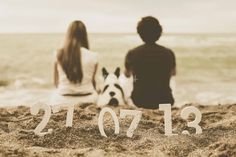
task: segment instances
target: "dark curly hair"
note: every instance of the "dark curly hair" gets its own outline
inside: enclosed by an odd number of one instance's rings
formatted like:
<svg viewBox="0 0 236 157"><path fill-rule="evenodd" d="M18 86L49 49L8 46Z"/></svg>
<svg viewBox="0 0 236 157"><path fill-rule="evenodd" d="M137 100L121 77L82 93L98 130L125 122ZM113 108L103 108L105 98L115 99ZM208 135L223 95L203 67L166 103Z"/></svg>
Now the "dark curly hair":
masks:
<svg viewBox="0 0 236 157"><path fill-rule="evenodd" d="M160 37L162 33L162 27L159 23L159 21L155 18L151 16L146 16L148 17L143 17L138 23L137 27L137 31L141 38L145 43L155 43Z"/></svg>

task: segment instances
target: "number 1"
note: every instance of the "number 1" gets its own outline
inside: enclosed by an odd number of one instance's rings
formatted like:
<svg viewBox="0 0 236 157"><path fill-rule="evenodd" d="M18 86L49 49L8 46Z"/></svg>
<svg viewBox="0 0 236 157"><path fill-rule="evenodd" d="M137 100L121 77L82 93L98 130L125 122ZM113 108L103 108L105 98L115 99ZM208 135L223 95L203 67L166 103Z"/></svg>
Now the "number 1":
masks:
<svg viewBox="0 0 236 157"><path fill-rule="evenodd" d="M159 106L159 110L164 111L164 121L165 131L165 135L169 136L173 135L177 135L178 134L173 134L172 131L172 127L171 112L171 104L160 104Z"/></svg>

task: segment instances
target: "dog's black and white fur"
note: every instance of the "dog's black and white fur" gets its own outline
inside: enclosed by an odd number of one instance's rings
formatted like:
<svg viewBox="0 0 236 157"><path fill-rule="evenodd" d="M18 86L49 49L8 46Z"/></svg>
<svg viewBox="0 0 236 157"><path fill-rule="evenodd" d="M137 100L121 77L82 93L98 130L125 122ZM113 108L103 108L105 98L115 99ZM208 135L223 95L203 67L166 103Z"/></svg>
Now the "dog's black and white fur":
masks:
<svg viewBox="0 0 236 157"><path fill-rule="evenodd" d="M102 68L102 72L104 80L104 82L101 89L101 93L99 95L97 105L100 107L107 106L105 105L116 106L128 104L126 102L126 93L125 93L123 88L122 87L119 79L120 77L120 68L117 68L114 73L108 73L108 71L104 68Z"/></svg>

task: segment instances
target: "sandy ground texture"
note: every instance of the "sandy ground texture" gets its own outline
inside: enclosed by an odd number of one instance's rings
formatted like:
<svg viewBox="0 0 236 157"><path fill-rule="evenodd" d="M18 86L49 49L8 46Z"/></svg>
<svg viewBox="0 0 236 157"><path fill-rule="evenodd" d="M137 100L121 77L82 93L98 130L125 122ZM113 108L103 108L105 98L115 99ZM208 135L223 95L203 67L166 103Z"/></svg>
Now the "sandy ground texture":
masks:
<svg viewBox="0 0 236 157"><path fill-rule="evenodd" d="M76 107L74 114L73 127L69 128L65 127L66 111L61 111L52 115L45 129L53 128L53 132L42 137L37 136L31 131L38 125L41 120L43 114L43 110L36 116L31 115L29 107L20 107L8 109L4 108L0 108L0 156L29 156L40 157L55 156L59 157L72 156L78 157L83 156L137 156L176 156L185 157L183 156L194 157L206 156L215 157L231 157L236 156L236 104L210 106L204 106L197 104L187 104L180 108L172 108L173 133L178 133L179 135L168 137L164 135L164 123L163 112L158 110L146 110L142 109L142 118L132 138L126 137L126 132L132 120L132 116L120 120L120 133L117 135L114 134L114 124L109 113L104 116L104 129L109 138L101 137L97 123L100 109L93 105L87 105ZM180 119L180 113L183 108L190 105L197 107L202 113L202 120L200 125L203 129L203 133L199 135L195 135L195 129L187 127L186 120ZM184 130L189 130L190 135L184 135L180 133ZM119 118L120 108L113 108ZM190 116L189 121L193 120L195 116Z"/></svg>

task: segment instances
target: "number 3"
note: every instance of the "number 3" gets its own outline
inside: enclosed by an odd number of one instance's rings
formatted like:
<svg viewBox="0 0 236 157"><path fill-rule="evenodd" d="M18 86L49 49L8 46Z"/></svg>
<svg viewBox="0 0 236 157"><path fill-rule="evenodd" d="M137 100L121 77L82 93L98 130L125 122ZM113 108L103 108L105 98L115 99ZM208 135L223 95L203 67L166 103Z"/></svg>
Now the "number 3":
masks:
<svg viewBox="0 0 236 157"><path fill-rule="evenodd" d="M187 123L187 126L190 127L194 127L196 130L196 134L200 134L202 133L202 129L199 125L200 121L201 121L202 115L200 111L195 107L193 106L188 106L190 107L185 107L181 112L181 118L186 119L190 116L188 115L192 113L195 114L195 118L194 121L190 122ZM189 134L190 133L186 130L185 130L181 133L185 134Z"/></svg>

